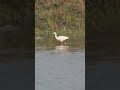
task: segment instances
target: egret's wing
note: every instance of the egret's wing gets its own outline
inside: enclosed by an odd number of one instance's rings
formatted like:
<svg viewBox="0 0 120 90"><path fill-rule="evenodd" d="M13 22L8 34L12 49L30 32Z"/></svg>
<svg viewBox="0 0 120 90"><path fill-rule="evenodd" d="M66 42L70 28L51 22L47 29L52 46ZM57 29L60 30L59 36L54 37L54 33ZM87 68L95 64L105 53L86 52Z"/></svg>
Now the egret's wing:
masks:
<svg viewBox="0 0 120 90"><path fill-rule="evenodd" d="M68 38L70 37L64 36L58 36L58 38Z"/></svg>

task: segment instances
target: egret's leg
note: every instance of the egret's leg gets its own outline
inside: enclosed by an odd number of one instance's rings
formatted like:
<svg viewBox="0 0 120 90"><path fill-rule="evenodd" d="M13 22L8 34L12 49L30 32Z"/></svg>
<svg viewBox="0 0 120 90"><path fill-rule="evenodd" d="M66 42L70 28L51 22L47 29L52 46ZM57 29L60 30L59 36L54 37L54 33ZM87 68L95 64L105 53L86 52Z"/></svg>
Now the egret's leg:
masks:
<svg viewBox="0 0 120 90"><path fill-rule="evenodd" d="M66 41L65 44L66 46Z"/></svg>
<svg viewBox="0 0 120 90"><path fill-rule="evenodd" d="M62 46L62 42L61 40L61 44Z"/></svg>

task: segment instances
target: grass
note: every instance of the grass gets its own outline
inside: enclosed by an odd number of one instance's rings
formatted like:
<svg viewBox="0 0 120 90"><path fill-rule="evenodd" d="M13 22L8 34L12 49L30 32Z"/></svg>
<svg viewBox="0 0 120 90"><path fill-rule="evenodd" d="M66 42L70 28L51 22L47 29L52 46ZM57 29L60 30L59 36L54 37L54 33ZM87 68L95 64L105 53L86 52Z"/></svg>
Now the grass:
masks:
<svg viewBox="0 0 120 90"><path fill-rule="evenodd" d="M45 1L40 0L36 0L35 7L35 36L46 37L50 37L54 36L50 33L53 33L55 31L59 34L60 34L64 35L63 34L76 38L85 36L85 15L84 11L85 9L84 0L43 0Z"/></svg>

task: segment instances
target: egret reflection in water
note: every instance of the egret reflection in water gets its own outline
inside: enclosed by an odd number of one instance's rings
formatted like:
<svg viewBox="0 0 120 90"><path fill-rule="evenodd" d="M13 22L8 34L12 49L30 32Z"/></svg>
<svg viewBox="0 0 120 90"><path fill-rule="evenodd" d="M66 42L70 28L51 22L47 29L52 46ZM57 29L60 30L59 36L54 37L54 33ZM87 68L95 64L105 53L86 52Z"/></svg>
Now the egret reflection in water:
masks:
<svg viewBox="0 0 120 90"><path fill-rule="evenodd" d="M61 45L60 46L56 46L56 50L68 50L69 48L69 46L65 46Z"/></svg>

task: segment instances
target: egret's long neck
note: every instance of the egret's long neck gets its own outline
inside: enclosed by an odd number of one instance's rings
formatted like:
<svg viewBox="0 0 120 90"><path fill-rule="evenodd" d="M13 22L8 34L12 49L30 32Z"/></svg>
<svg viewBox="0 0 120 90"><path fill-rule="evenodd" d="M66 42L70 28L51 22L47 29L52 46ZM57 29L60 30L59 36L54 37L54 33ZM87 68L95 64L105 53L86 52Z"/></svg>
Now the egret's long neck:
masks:
<svg viewBox="0 0 120 90"><path fill-rule="evenodd" d="M57 34L55 32L55 37L57 40Z"/></svg>

